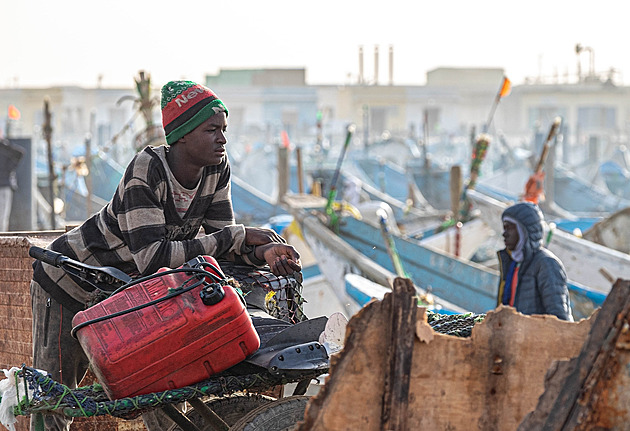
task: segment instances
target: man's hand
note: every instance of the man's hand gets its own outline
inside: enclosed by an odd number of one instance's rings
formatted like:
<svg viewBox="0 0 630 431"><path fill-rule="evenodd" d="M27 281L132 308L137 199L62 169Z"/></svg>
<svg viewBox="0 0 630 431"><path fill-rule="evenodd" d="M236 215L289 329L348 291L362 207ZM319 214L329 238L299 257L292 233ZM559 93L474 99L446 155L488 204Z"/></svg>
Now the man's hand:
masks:
<svg viewBox="0 0 630 431"><path fill-rule="evenodd" d="M286 240L272 229L252 227L246 227L245 230L246 235L245 238L245 243L248 245L262 245L270 243L277 243L286 244Z"/></svg>
<svg viewBox="0 0 630 431"><path fill-rule="evenodd" d="M278 275L288 275L301 270L300 255L294 247L289 245L278 243L271 243L257 246L255 250L255 254L258 259L263 260L269 265L273 274Z"/></svg>

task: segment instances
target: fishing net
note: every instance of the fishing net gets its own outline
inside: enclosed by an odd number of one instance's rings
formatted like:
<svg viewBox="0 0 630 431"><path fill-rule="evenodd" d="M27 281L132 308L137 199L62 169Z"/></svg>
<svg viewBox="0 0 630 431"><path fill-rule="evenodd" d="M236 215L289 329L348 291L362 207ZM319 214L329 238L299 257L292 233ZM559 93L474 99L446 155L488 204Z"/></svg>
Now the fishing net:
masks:
<svg viewBox="0 0 630 431"><path fill-rule="evenodd" d="M434 331L440 333L460 337L469 337L475 324L483 321L485 317L485 314L476 314L472 313L458 314L441 314L427 311L427 321Z"/></svg>
<svg viewBox="0 0 630 431"><path fill-rule="evenodd" d="M303 310L304 299L302 295L302 277L300 272L287 276L276 276L266 268L257 268L226 261L220 261L219 265L224 273L236 281L243 294L248 305L259 308L274 317L293 324L306 320Z"/></svg>
<svg viewBox="0 0 630 431"><path fill-rule="evenodd" d="M225 373L220 374L196 384L177 389L114 400L109 400L101 385L96 384L71 390L66 386L53 380L47 373L24 365L15 377L23 379L23 385L18 385L18 404L14 409L14 415L25 415L39 413L54 413L69 417L89 417L103 415L109 415L126 419L136 418L144 412L169 404L176 404L195 398L206 396L223 396L238 392L255 392L305 379L315 378L327 370L314 370L310 376L307 371L297 378L282 376L274 376L265 370L257 373L229 375Z"/></svg>

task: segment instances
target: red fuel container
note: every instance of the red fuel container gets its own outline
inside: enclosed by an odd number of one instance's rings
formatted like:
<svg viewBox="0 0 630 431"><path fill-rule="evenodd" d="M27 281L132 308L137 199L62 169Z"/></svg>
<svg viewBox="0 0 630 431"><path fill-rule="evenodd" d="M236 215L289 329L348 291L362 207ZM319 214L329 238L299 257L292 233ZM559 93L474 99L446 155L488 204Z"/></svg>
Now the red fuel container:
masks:
<svg viewBox="0 0 630 431"><path fill-rule="evenodd" d="M204 278L195 273L178 272L153 278L130 287L83 311L77 313L73 319L73 328L95 319L104 319L76 328L75 334L89 359L94 373L110 399L116 399L174 389L199 382L240 362L259 348L260 340L243 303L232 287L221 283L225 296L214 305L205 305L200 295L205 286L202 284L176 296L116 317L108 317L113 314L152 302L171 293L173 289L190 287ZM193 266L204 261L219 267L211 256L200 256L184 265ZM158 273L165 273L170 268L161 268ZM204 277L209 284L215 282L209 277ZM203 265L208 272L218 273Z"/></svg>

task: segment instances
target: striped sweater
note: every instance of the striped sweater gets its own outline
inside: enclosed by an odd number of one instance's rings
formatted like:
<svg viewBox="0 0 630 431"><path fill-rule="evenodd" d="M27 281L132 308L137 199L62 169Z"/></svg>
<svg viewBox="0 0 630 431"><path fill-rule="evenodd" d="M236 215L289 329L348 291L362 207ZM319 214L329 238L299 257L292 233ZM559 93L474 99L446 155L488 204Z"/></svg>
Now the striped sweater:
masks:
<svg viewBox="0 0 630 431"><path fill-rule="evenodd" d="M167 147L148 147L134 157L128 166L112 200L96 214L77 227L56 239L49 248L76 260L95 266L113 266L129 274L142 276L154 273L161 267L174 268L201 254L233 260L235 255L240 255L246 263L253 263L245 256L253 250L245 244L245 226L235 224L230 188L230 166L227 158L219 165L205 167L197 192L185 215L181 218L175 207L166 157ZM74 312L84 309L94 287L74 280L61 269L35 260L33 279L53 297ZM205 230L205 235L198 235L201 227Z"/></svg>

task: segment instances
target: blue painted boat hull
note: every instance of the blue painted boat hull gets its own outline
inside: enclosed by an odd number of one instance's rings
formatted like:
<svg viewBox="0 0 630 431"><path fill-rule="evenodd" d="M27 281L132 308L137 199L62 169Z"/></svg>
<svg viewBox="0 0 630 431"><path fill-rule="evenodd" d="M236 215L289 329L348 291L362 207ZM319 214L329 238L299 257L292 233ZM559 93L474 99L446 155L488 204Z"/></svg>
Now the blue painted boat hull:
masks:
<svg viewBox="0 0 630 431"><path fill-rule="evenodd" d="M441 253L422 246L418 242L394 236L394 243L397 251L401 258L403 267L414 283L420 287L437 296L475 313L482 313L495 308L498 285L498 274L483 266L445 255ZM390 258L380 229L352 218L346 218L340 227L339 236L354 248L388 270L395 272L394 266Z"/></svg>
<svg viewBox="0 0 630 431"><path fill-rule="evenodd" d="M438 297L475 313L483 313L495 308L499 279L498 272L484 266L457 258L426 247L414 240L393 236L395 247L401 259L404 270L415 284ZM344 219L339 231L339 236L351 246L383 267L393 272L395 268L389 255L380 228L349 217ZM589 316L593 310L603 303L606 296L571 281L569 286L574 312L574 318L578 319Z"/></svg>

